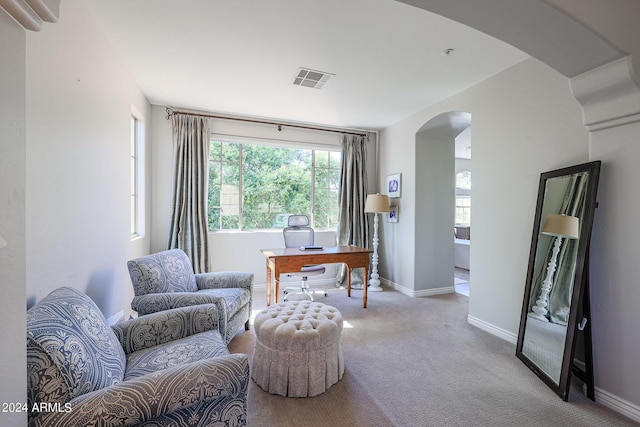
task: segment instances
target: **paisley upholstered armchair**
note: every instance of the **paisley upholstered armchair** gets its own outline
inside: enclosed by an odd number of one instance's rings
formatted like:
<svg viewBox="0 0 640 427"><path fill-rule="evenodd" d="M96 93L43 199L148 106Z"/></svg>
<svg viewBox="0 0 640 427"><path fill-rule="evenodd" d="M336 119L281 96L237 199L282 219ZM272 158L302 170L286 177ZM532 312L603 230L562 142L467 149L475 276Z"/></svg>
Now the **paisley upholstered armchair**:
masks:
<svg viewBox="0 0 640 427"><path fill-rule="evenodd" d="M222 334L228 344L243 326L248 331L252 304L252 295L254 274L246 272L214 272L194 274L193 267L186 253L179 249L172 249L128 261L128 267L135 295L131 304L132 309L143 315L170 309L200 304L213 303L217 305L220 314L219 325Z"/></svg>
<svg viewBox="0 0 640 427"><path fill-rule="evenodd" d="M248 357L243 354L230 354L218 329L219 314L215 303L169 310L135 318L110 327L93 300L75 288L62 287L53 291L27 312L27 359L29 426L64 427L108 425L113 426L208 426L217 425L240 426L246 425L249 372Z"/></svg>

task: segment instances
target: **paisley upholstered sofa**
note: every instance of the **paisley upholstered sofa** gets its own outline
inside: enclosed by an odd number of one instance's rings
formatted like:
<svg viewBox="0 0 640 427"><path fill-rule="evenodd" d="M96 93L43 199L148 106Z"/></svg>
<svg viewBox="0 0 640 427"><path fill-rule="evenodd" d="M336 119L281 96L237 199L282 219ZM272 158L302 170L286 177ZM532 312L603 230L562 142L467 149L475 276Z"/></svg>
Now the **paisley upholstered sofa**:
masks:
<svg viewBox="0 0 640 427"><path fill-rule="evenodd" d="M230 354L218 329L219 314L215 303L174 309L136 318L111 326L92 300L77 289L62 286L52 292L27 311L27 354L29 426L161 426L246 426L249 364L245 354Z"/></svg>
<svg viewBox="0 0 640 427"><path fill-rule="evenodd" d="M254 274L249 272L211 272L195 274L191 263L185 252L180 249L171 249L130 260L127 264L135 295L131 304L132 309L143 315L169 309L200 304L214 303L218 306L220 331L228 344L243 326L245 330L249 330L249 319L251 312Z"/></svg>

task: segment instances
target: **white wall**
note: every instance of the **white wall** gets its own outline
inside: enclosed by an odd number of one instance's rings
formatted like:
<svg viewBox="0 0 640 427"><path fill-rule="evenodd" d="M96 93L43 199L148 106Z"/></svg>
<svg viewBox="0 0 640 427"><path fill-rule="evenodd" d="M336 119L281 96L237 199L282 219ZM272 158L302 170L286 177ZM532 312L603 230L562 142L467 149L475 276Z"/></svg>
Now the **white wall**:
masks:
<svg viewBox="0 0 640 427"><path fill-rule="evenodd" d="M2 100L0 210L0 233L10 244L0 251L0 268L3 283L2 316L3 321L2 386L3 402L24 399L24 298L32 303L54 287L68 284L89 292L108 315L128 304L132 295L124 261L149 251L149 237L131 244L128 233L128 177L128 131L131 103L148 115L150 108L80 2L62 2L59 24L46 24L42 32L26 34L0 12L1 84ZM594 229L592 264L592 292L596 386L639 407L640 379L635 368L640 348L636 338L639 264L633 259L639 237L628 229L640 210L640 202L627 196L637 193L638 123L591 133L591 146L587 147L578 104L568 92L567 80L532 59L462 93L410 117L382 132L380 186L388 173L404 173L399 224L381 223L381 275L394 282L413 286L415 257L415 133L431 118L448 111L470 111L473 115L474 139L474 247L472 251L472 296L469 315L513 337L517 330L539 172L594 159L603 159L599 208ZM552 0L631 53L638 64L638 27L633 20L640 4L621 0L612 2ZM166 236L161 228L167 207L162 195L170 176L170 147L168 157L160 150L152 152L155 170L150 185L154 193L153 250L161 250ZM171 143L169 133L153 128L154 144ZM164 110L154 109L153 116L164 125ZM264 244L262 240L243 249L251 252Z"/></svg>
<svg viewBox="0 0 640 427"><path fill-rule="evenodd" d="M637 250L638 235L632 226L640 211L640 202L627 196L637 192L640 124L632 119L629 124L613 123L613 127L587 132L583 123L582 108L570 92L568 80L534 59L530 59L433 107L425 110L381 132L381 158L388 160L381 165L381 176L391 172L403 172L405 190L402 202L404 220L392 228L383 223L385 237L382 241L386 254L381 258L383 277L405 286L414 286L412 254L401 254L412 243L414 192L421 191L410 182L415 174L411 155L415 150L415 133L430 119L446 111L468 111L472 113L473 139L473 242L471 249L471 294L469 312L469 322L515 343L523 295L539 177L541 172L598 159L603 161L599 198L600 206L596 213L591 255L591 291L596 394L598 400L636 419L640 413L640 378L635 367L640 349L637 338L637 305L640 300L640 288L635 285L640 274L640 267L633 257Z"/></svg>
<svg viewBox="0 0 640 427"><path fill-rule="evenodd" d="M283 246L282 230L260 230L258 231L218 231L209 233L211 265L213 271L249 271L255 274L255 285L260 286L266 283L265 260L259 249L277 248ZM152 137L153 143L152 178L153 184L151 229L152 233L151 251L156 252L166 249L167 237L169 228L172 184L171 179L173 148L170 120L166 120L165 107L153 105L152 109L153 121ZM335 133L301 130L284 126L281 132L274 126L219 119L211 119L210 124L212 134L222 135L234 139L238 137L253 138L264 141L305 142L327 146L340 147L341 141L340 135ZM375 134L372 134L368 147L368 175L370 192L376 192ZM317 230L316 235L317 244L329 246L335 245L335 230ZM313 280L329 281L335 274L334 268L328 268L323 276L316 276Z"/></svg>
<svg viewBox="0 0 640 427"><path fill-rule="evenodd" d="M131 242L130 235L130 120L133 106L144 115L149 127L150 106L124 65L98 27L83 2L62 2L59 23L45 25L42 31L27 33L26 87L27 91L27 153L26 193L27 301L30 306L58 286L72 286L85 292L94 300L107 317L123 309L128 316L133 292L126 266L126 260L149 252L149 236Z"/></svg>
<svg viewBox="0 0 640 427"><path fill-rule="evenodd" d="M414 194L416 202L415 245L416 254L414 291L419 295L424 295L426 289L430 293L444 293L453 291L454 263L454 251L453 238L455 207L455 162L454 155L455 147L454 138L450 135L441 135L423 131L416 135L415 149L417 190Z"/></svg>
<svg viewBox="0 0 640 427"><path fill-rule="evenodd" d="M463 171L472 171L472 163L471 159L456 158L455 161L455 172L457 173ZM466 193L465 194L470 192L468 191L463 190L458 192L461 193L459 194ZM473 173L472 176L473 178Z"/></svg>
<svg viewBox="0 0 640 427"><path fill-rule="evenodd" d="M2 96L0 100L0 235L7 241L7 246L0 248L0 286L2 293L0 300L0 319L2 326L0 330L0 386L0 402L24 402L26 393L25 298L26 268L25 253L25 195L26 179L25 107L26 103L25 78L26 35L24 30L0 9L0 92ZM15 426L26 424L26 414L0 412L0 425Z"/></svg>
<svg viewBox="0 0 640 427"><path fill-rule="evenodd" d="M401 171L407 179L403 180L403 218L391 234L389 224L384 224L384 237L385 256L381 258L383 277L403 286L414 288L413 257L411 253L395 254L399 247L403 253L413 246L414 221L429 221L429 218L413 218L415 193L422 190L413 185L414 165L412 153L416 151L416 133L429 120L447 111L466 111L471 113L473 130L473 245L471 249L471 264L473 295L470 301L470 317L480 319L503 331L513 339L517 333L525 279L539 176L541 172L588 161L588 138L581 120L580 108L570 92L567 79L534 59L530 59L431 108L426 109L381 132L381 157L387 161L381 165L381 175Z"/></svg>
<svg viewBox="0 0 640 427"><path fill-rule="evenodd" d="M640 321L638 306L640 299L638 249L640 234L636 225L640 216L640 201L635 197L640 179L638 164L640 157L640 145L637 140L640 133L640 121L625 126L603 130L591 133L591 158L603 160L598 195L599 206L595 213L591 252L591 296L594 362L596 386L601 389L599 397L616 407L626 405L625 401L619 402L618 397L636 406L629 415L640 422L640 371L635 368L640 357L640 342L638 328Z"/></svg>

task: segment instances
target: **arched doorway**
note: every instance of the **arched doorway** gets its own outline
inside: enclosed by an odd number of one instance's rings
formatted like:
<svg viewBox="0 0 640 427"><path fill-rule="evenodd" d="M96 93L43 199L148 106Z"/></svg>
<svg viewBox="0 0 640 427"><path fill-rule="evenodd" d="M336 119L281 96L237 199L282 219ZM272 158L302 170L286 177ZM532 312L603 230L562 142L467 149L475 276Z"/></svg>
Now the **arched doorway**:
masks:
<svg viewBox="0 0 640 427"><path fill-rule="evenodd" d="M471 126L471 114L467 112L453 111L440 114L424 124L416 134L416 180L415 233L415 251L417 259L415 265L415 291L424 294L450 293L454 291L455 255L455 224L456 202L455 179L455 138Z"/></svg>
<svg viewBox="0 0 640 427"><path fill-rule="evenodd" d="M471 184L472 180L471 125L455 136L455 196L454 233L454 286L456 293L470 297L470 265L471 231L472 189Z"/></svg>

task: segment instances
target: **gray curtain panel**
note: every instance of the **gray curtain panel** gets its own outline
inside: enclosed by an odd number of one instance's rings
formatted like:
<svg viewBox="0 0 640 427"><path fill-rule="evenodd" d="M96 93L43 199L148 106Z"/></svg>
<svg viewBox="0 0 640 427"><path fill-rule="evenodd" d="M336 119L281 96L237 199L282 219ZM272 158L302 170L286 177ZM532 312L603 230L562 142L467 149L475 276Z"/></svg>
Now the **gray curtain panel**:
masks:
<svg viewBox="0 0 640 427"><path fill-rule="evenodd" d="M579 239L563 239L557 260L557 264L552 287L548 298L549 322L566 325L568 320L575 275L576 262ZM571 176L564 197L561 209L559 213L580 218L580 228L582 234L582 219L584 211L588 180L588 173L579 173ZM540 289L546 275L547 267L552 255L555 238L553 238L546 251L545 262L540 265L540 269L536 273L533 283L535 287L532 293L537 298L531 298L529 309L530 312L540 294Z"/></svg>
<svg viewBox="0 0 640 427"><path fill-rule="evenodd" d="M208 119L184 114L173 114L172 119L174 150L172 211L169 239L167 249L181 248L189 257L196 273L209 272L208 229L207 211L208 199L208 186L210 135Z"/></svg>
<svg viewBox="0 0 640 427"><path fill-rule="evenodd" d="M339 208L337 234L338 245L351 245L366 247L369 237L368 223L364 209L366 198L368 193L366 165L367 149L365 136L343 134L342 139L342 165L340 179ZM351 285L363 284L363 273L361 269L352 270ZM338 270L337 282L341 284L345 282L346 276L346 267L343 263Z"/></svg>

